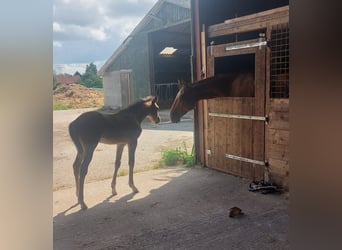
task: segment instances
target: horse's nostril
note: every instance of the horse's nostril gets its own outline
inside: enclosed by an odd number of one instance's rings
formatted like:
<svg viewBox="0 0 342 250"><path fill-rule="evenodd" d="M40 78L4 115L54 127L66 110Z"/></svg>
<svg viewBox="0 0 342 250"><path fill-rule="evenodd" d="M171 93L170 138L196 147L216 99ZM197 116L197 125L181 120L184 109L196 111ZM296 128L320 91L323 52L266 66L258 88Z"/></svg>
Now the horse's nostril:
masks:
<svg viewBox="0 0 342 250"><path fill-rule="evenodd" d="M171 117L171 121L174 123L178 123L180 120L180 118L176 117L178 118L174 117Z"/></svg>

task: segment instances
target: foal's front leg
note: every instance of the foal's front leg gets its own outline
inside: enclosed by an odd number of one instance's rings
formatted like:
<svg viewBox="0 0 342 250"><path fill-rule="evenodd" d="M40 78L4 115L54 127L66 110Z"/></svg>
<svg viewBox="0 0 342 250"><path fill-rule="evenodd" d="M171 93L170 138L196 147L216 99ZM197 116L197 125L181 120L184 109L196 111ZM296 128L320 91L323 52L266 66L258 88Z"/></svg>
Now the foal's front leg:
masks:
<svg viewBox="0 0 342 250"><path fill-rule="evenodd" d="M133 191L134 192L136 193L139 192L137 188L135 187L133 179L133 172L135 160L135 153L137 145L137 140L134 141L128 144L129 163L129 185Z"/></svg>
<svg viewBox="0 0 342 250"><path fill-rule="evenodd" d="M119 168L120 168L122 155L125 144L117 144L116 158L115 163L115 168L113 176L111 185L112 189L112 195L116 195L117 194L116 189L116 179Z"/></svg>

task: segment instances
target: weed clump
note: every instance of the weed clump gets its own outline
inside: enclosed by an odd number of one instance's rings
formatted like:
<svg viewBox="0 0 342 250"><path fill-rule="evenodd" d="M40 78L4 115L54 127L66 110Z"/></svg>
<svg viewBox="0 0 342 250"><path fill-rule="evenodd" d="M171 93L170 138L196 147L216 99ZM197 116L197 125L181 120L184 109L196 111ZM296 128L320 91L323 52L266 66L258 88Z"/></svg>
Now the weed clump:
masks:
<svg viewBox="0 0 342 250"><path fill-rule="evenodd" d="M186 167L193 167L195 164L194 149L193 147L190 154L187 150L187 148L185 142L183 142L183 147L179 147L175 149L170 149L162 151L162 163L167 166L174 166L180 164L185 164Z"/></svg>

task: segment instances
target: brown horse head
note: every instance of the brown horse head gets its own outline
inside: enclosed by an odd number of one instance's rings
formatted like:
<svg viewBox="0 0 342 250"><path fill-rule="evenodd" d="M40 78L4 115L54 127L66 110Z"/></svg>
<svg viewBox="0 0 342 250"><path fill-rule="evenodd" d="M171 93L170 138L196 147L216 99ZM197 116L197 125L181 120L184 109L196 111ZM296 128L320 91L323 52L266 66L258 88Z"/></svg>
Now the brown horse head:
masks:
<svg viewBox="0 0 342 250"><path fill-rule="evenodd" d="M254 97L254 75L250 73L233 73L229 74L216 75L212 77L206 78L198 81L193 84L187 84L183 81L179 81L179 91L177 94L171 107L170 113L171 121L174 122L179 122L181 117L189 111L195 107L197 101L207 99L219 97Z"/></svg>
<svg viewBox="0 0 342 250"><path fill-rule="evenodd" d="M196 102L193 91L190 90L192 89L191 85L186 83L185 81L181 80L182 81L178 81L179 85L179 90L175 98L171 107L170 114L171 121L174 123L179 122L181 117L189 111L194 108Z"/></svg>
<svg viewBox="0 0 342 250"><path fill-rule="evenodd" d="M151 123L156 124L160 122L159 109L159 107L157 103L158 99L158 97L156 96L148 96L142 99L147 109L147 116L151 122Z"/></svg>

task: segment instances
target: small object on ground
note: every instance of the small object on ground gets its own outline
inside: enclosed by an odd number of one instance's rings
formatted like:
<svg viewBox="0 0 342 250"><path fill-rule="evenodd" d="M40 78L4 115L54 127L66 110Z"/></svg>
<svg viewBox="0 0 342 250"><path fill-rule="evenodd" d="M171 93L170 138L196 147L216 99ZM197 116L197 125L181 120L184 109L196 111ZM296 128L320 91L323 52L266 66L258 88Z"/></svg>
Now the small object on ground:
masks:
<svg viewBox="0 0 342 250"><path fill-rule="evenodd" d="M261 191L262 194L275 193L281 193L282 191L282 189L275 185L270 183L266 183L262 181L258 182L257 182L254 181L249 184L249 191L253 192L260 191Z"/></svg>
<svg viewBox="0 0 342 250"><path fill-rule="evenodd" d="M235 206L235 207L230 208L229 218L230 217L234 217L239 216L244 214L240 208Z"/></svg>

